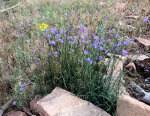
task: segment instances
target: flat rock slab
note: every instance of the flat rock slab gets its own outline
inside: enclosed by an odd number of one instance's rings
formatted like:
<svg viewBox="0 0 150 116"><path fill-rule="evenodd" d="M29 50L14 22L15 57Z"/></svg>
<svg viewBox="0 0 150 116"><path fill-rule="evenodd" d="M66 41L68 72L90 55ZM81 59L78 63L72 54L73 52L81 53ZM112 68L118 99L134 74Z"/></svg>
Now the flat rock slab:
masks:
<svg viewBox="0 0 150 116"><path fill-rule="evenodd" d="M129 96L125 95L125 96L120 97L118 101L117 102L117 116L150 116L150 106L133 98L132 98Z"/></svg>
<svg viewBox="0 0 150 116"><path fill-rule="evenodd" d="M91 103L87 101L83 100L69 92L63 89L56 87L50 94L39 100L35 102L31 102L30 105L31 109L35 112L36 112L42 116L111 116L108 113L98 107L95 106Z"/></svg>

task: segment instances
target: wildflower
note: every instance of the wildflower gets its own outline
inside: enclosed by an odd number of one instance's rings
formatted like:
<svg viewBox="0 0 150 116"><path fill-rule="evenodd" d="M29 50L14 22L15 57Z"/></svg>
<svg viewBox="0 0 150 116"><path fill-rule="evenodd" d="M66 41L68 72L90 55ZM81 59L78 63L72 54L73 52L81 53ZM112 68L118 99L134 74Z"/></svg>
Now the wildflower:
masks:
<svg viewBox="0 0 150 116"><path fill-rule="evenodd" d="M71 27L67 27L67 30L71 29L69 28Z"/></svg>
<svg viewBox="0 0 150 116"><path fill-rule="evenodd" d="M83 8L79 8L82 10L83 10Z"/></svg>
<svg viewBox="0 0 150 116"><path fill-rule="evenodd" d="M73 30L70 30L70 33L73 33Z"/></svg>
<svg viewBox="0 0 150 116"><path fill-rule="evenodd" d="M86 61L90 62L90 58L87 58Z"/></svg>
<svg viewBox="0 0 150 116"><path fill-rule="evenodd" d="M74 42L70 41L68 41L68 44L74 44Z"/></svg>
<svg viewBox="0 0 150 116"><path fill-rule="evenodd" d="M103 42L101 41L98 43L101 45L103 45Z"/></svg>
<svg viewBox="0 0 150 116"><path fill-rule="evenodd" d="M128 45L126 44L130 43L130 40L126 40L124 43L124 45Z"/></svg>
<svg viewBox="0 0 150 116"><path fill-rule="evenodd" d="M119 47L116 47L115 51L118 51L119 49Z"/></svg>
<svg viewBox="0 0 150 116"><path fill-rule="evenodd" d="M93 61L91 59L90 63L91 65Z"/></svg>
<svg viewBox="0 0 150 116"><path fill-rule="evenodd" d="M120 46L122 42L120 40L118 43L118 46Z"/></svg>
<svg viewBox="0 0 150 116"><path fill-rule="evenodd" d="M114 43L112 47L115 47L115 45Z"/></svg>
<svg viewBox="0 0 150 116"><path fill-rule="evenodd" d="M23 88L20 88L20 91L23 91Z"/></svg>
<svg viewBox="0 0 150 116"><path fill-rule="evenodd" d="M66 36L65 32L64 34L64 38Z"/></svg>
<svg viewBox="0 0 150 116"><path fill-rule="evenodd" d="M39 66L39 62L35 63Z"/></svg>
<svg viewBox="0 0 150 116"><path fill-rule="evenodd" d="M42 39L45 41L46 41L46 39Z"/></svg>
<svg viewBox="0 0 150 116"><path fill-rule="evenodd" d="M46 30L48 26L46 23L42 23L38 28L39 29L42 31Z"/></svg>
<svg viewBox="0 0 150 116"><path fill-rule="evenodd" d="M81 31L84 27L83 25L80 25L79 29L80 28Z"/></svg>
<svg viewBox="0 0 150 116"><path fill-rule="evenodd" d="M50 44L55 45L55 41L50 41Z"/></svg>
<svg viewBox="0 0 150 116"><path fill-rule="evenodd" d="M34 56L34 60L37 60L36 56L35 58Z"/></svg>
<svg viewBox="0 0 150 116"><path fill-rule="evenodd" d="M112 30L109 30L109 33L112 33Z"/></svg>
<svg viewBox="0 0 150 116"><path fill-rule="evenodd" d="M143 19L143 22L147 22L148 20L147 16L146 18L145 16Z"/></svg>
<svg viewBox="0 0 150 116"><path fill-rule="evenodd" d="M122 54L125 55L128 53L126 50L122 50Z"/></svg>
<svg viewBox="0 0 150 116"><path fill-rule="evenodd" d="M50 54L52 53L48 53L48 56L52 55Z"/></svg>
<svg viewBox="0 0 150 116"><path fill-rule="evenodd" d="M44 50L45 49L41 49L42 53Z"/></svg>
<svg viewBox="0 0 150 116"><path fill-rule="evenodd" d="M100 22L100 20L101 19L97 18L97 21Z"/></svg>
<svg viewBox="0 0 150 116"><path fill-rule="evenodd" d="M13 101L13 105L17 104L16 103L16 101Z"/></svg>
<svg viewBox="0 0 150 116"><path fill-rule="evenodd" d="M101 56L99 56L99 60L100 60L104 57Z"/></svg>
<svg viewBox="0 0 150 116"><path fill-rule="evenodd" d="M120 37L117 33L116 36L116 38L119 38Z"/></svg>
<svg viewBox="0 0 150 116"><path fill-rule="evenodd" d="M98 36L94 36L94 39L97 40L98 38Z"/></svg>
<svg viewBox="0 0 150 116"><path fill-rule="evenodd" d="M88 38L90 36L86 35L85 38Z"/></svg>
<svg viewBox="0 0 150 116"><path fill-rule="evenodd" d="M72 52L74 52L74 49L72 49Z"/></svg>
<svg viewBox="0 0 150 116"><path fill-rule="evenodd" d="M21 87L24 87L24 84L21 84Z"/></svg>
<svg viewBox="0 0 150 116"><path fill-rule="evenodd" d="M86 43L84 44L88 44L88 40L84 42Z"/></svg>
<svg viewBox="0 0 150 116"><path fill-rule="evenodd" d="M108 42L111 40L107 39L107 43Z"/></svg>
<svg viewBox="0 0 150 116"><path fill-rule="evenodd" d="M107 19L106 15L105 17L104 17L106 21Z"/></svg>
<svg viewBox="0 0 150 116"><path fill-rule="evenodd" d="M36 51L34 48L33 52L35 53Z"/></svg>
<svg viewBox="0 0 150 116"><path fill-rule="evenodd" d="M84 54L87 55L89 53L85 50L84 49Z"/></svg>
<svg viewBox="0 0 150 116"><path fill-rule="evenodd" d="M79 35L77 35L76 38L79 39Z"/></svg>
<svg viewBox="0 0 150 116"><path fill-rule="evenodd" d="M105 50L107 54L108 52L110 51L106 49L107 50Z"/></svg>
<svg viewBox="0 0 150 116"><path fill-rule="evenodd" d="M55 12L52 13L55 14Z"/></svg>
<svg viewBox="0 0 150 116"><path fill-rule="evenodd" d="M97 48L99 46L97 44L93 44L93 48Z"/></svg>
<svg viewBox="0 0 150 116"><path fill-rule="evenodd" d="M84 40L83 36L81 39L82 40Z"/></svg>
<svg viewBox="0 0 150 116"><path fill-rule="evenodd" d="M57 58L59 53L57 51L56 50L55 55Z"/></svg>
<svg viewBox="0 0 150 116"><path fill-rule="evenodd" d="M60 34L63 34L64 31L62 30L61 29Z"/></svg>
<svg viewBox="0 0 150 116"><path fill-rule="evenodd" d="M65 18L66 17L69 15L65 14Z"/></svg>
<svg viewBox="0 0 150 116"><path fill-rule="evenodd" d="M90 34L93 36L94 38L94 34Z"/></svg>
<svg viewBox="0 0 150 116"><path fill-rule="evenodd" d="M137 54L141 53L139 52L141 51L136 51Z"/></svg>
<svg viewBox="0 0 150 116"><path fill-rule="evenodd" d="M27 24L30 26L31 26L31 24Z"/></svg>
<svg viewBox="0 0 150 116"><path fill-rule="evenodd" d="M134 41L134 38L132 36L131 40Z"/></svg>
<svg viewBox="0 0 150 116"><path fill-rule="evenodd" d="M50 36L48 33L47 37L49 38Z"/></svg>
<svg viewBox="0 0 150 116"><path fill-rule="evenodd" d="M63 43L63 39L60 39L60 42Z"/></svg>
<svg viewBox="0 0 150 116"><path fill-rule="evenodd" d="M57 24L53 24L57 27L60 25Z"/></svg>
<svg viewBox="0 0 150 116"><path fill-rule="evenodd" d="M104 47L100 46L100 50L104 50Z"/></svg>

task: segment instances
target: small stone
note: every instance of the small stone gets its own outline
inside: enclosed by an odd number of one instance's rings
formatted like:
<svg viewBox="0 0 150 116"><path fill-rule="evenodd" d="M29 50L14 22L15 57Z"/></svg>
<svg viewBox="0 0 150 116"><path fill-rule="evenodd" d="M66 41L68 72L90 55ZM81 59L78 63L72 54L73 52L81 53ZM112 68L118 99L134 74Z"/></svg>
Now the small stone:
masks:
<svg viewBox="0 0 150 116"><path fill-rule="evenodd" d="M137 72L136 71L136 67L134 63L132 62L131 62L124 68L132 72L133 73Z"/></svg>
<svg viewBox="0 0 150 116"><path fill-rule="evenodd" d="M27 116L24 112L18 111L12 111L10 112L9 112L5 115L8 116Z"/></svg>
<svg viewBox="0 0 150 116"><path fill-rule="evenodd" d="M133 98L132 98L129 96L125 95L125 96L120 97L117 102L117 116L149 116L150 114L150 106Z"/></svg>

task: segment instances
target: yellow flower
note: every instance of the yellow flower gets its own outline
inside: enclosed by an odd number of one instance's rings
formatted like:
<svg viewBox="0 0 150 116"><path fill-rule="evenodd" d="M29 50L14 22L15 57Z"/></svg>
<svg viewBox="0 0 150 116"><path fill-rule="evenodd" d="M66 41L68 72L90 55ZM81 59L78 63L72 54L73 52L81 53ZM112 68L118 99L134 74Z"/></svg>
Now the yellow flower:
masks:
<svg viewBox="0 0 150 116"><path fill-rule="evenodd" d="M100 22L100 20L101 19L97 18L97 21Z"/></svg>
<svg viewBox="0 0 150 116"><path fill-rule="evenodd" d="M46 23L42 23L38 28L39 29L42 31L46 30L48 26Z"/></svg>
<svg viewBox="0 0 150 116"><path fill-rule="evenodd" d="M52 13L55 14L55 12Z"/></svg>
<svg viewBox="0 0 150 116"><path fill-rule="evenodd" d="M53 24L58 27L60 25L57 24Z"/></svg>
<svg viewBox="0 0 150 116"><path fill-rule="evenodd" d="M79 8L82 10L83 10L83 8Z"/></svg>

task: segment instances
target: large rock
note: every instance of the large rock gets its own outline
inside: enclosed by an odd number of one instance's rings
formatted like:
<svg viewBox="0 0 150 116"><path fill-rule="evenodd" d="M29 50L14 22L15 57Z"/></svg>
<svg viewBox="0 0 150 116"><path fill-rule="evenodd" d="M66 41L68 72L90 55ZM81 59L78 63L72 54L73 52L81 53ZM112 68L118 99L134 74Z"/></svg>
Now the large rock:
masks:
<svg viewBox="0 0 150 116"><path fill-rule="evenodd" d="M117 116L150 116L150 106L146 104L135 99L125 95L125 96L120 97L118 101L117 102Z"/></svg>
<svg viewBox="0 0 150 116"><path fill-rule="evenodd" d="M35 101L30 103L30 106L33 111L36 112L42 116L82 116L111 116L103 110L95 106L91 103L87 101L81 99L75 96L69 92L60 88L56 87L52 92L52 93L39 100L35 102Z"/></svg>
<svg viewBox="0 0 150 116"><path fill-rule="evenodd" d="M8 112L5 116L27 116L24 112L18 111L10 111L12 112Z"/></svg>

